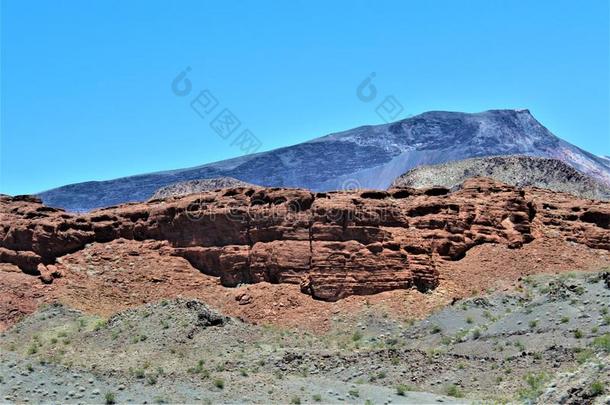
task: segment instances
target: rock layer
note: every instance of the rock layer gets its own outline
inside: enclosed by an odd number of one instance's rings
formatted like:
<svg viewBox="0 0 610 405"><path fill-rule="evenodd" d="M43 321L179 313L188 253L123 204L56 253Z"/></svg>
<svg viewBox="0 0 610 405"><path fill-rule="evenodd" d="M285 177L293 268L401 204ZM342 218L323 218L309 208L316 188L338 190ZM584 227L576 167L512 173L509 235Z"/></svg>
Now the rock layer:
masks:
<svg viewBox="0 0 610 405"><path fill-rule="evenodd" d="M139 204L127 204L77 216L43 205L33 197L0 197L0 261L16 264L25 272L39 275L45 283L62 276L62 267L56 258L81 249L91 242L107 242L117 239L156 240L164 254L182 256L203 273L219 277L224 286L262 282L300 284L303 292L320 299L333 301L354 294L361 295L396 289L417 288L422 291L435 288L440 282L437 267L440 261L461 259L471 247L485 243L499 243L516 249L546 233L554 233L568 240L598 249L610 250L610 203L578 200L569 195L536 189L523 190L485 178L467 180L459 191L451 193L445 187L420 190L401 188L384 191L365 191L317 193L299 189L259 188L237 188Z"/></svg>

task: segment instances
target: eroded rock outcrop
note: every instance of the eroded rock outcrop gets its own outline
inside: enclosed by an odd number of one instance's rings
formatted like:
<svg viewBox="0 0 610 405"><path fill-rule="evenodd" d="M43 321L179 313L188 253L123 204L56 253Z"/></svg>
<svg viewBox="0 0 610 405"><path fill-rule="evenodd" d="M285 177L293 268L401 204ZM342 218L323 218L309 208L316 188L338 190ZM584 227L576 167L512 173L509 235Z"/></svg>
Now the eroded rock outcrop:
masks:
<svg viewBox="0 0 610 405"><path fill-rule="evenodd" d="M182 198L113 207L81 215L74 215L42 205L39 200L29 197L0 197L0 262L16 263L25 273L40 274L42 281L48 282L62 274L61 264L56 261L58 257L76 251L93 242L108 242L119 238L161 241L164 254L182 256L204 273L219 277L224 286L262 282L300 284L302 291L320 299L335 300L353 294L370 294L387 290L413 288L423 290L434 289L440 282L436 265L442 260L460 260L471 247L485 243L499 243L516 249L547 232L557 233L567 240L610 251L610 203L574 199L570 195L535 189L523 190L488 179L479 178L466 181L460 190L452 193L442 188L419 190L404 188L386 191L366 191L315 193L302 189L255 188L243 187L188 196Z"/></svg>

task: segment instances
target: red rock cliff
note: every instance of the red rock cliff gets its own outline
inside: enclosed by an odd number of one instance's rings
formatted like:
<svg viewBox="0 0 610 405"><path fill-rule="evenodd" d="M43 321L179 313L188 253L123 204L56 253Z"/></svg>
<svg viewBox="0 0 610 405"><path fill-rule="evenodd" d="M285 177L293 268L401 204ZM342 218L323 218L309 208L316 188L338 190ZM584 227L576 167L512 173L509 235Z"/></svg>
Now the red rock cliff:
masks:
<svg viewBox="0 0 610 405"><path fill-rule="evenodd" d="M484 243L498 243L518 248L546 232L556 233L568 240L594 248L610 250L610 203L574 199L570 195L535 189L521 190L492 180L479 178L465 182L461 190L451 193L446 189L370 191L317 193L296 189L237 188L139 204L131 204L99 210L85 215L75 215L45 206L33 197L0 197L0 261L16 264L25 272L39 274L45 283L61 275L61 265L55 262L58 257L81 249L88 243L110 241L116 239L157 240L165 242L164 253L185 257L192 265L205 273L219 277L222 284L227 286L264 281L275 283L299 283L302 291L320 299L335 300L354 294L368 294L395 289L417 288L421 290L433 289L440 283L436 263L441 260L459 260L473 246Z"/></svg>

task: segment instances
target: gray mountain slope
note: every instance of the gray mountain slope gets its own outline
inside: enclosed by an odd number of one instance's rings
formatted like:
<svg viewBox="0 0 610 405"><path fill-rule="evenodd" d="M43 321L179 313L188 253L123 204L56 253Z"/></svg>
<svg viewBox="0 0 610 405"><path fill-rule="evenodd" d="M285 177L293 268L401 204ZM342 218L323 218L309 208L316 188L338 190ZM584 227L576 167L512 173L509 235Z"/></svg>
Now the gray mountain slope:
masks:
<svg viewBox="0 0 610 405"><path fill-rule="evenodd" d="M394 181L391 187L401 187L426 188L434 186L442 186L448 188L452 188L457 186L467 179L473 177L490 177L505 183L521 187L531 186L569 193L578 197L600 200L610 200L610 187L603 184L588 176L583 174L560 160L527 156L495 156L497 157L474 158L428 166L422 166L412 169Z"/></svg>
<svg viewBox="0 0 610 405"><path fill-rule="evenodd" d="M195 193L226 188L239 187L250 187L255 185L228 177L219 177L217 178L192 180L174 183L159 189L149 199L158 199L177 196L182 196Z"/></svg>
<svg viewBox="0 0 610 405"><path fill-rule="evenodd" d="M412 168L426 164L434 164L474 157L521 154L559 159L586 174L610 185L610 162L566 142L552 134L532 116L528 110L491 110L472 114L468 113L433 111L389 124L361 127L315 139L304 143L191 168L146 174L104 181L73 184L40 193L40 197L47 205L79 211L146 199L157 189L176 182L213 177L231 177L262 186L300 187L320 191L356 187L386 189L394 179Z"/></svg>

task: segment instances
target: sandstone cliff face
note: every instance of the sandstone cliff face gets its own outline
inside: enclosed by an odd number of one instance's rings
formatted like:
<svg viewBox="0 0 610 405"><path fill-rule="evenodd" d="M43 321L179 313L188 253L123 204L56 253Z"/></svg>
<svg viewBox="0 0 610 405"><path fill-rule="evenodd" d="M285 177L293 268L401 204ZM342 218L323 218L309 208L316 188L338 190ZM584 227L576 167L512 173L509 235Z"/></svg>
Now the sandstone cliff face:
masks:
<svg viewBox="0 0 610 405"><path fill-rule="evenodd" d="M500 243L515 249L550 231L568 240L598 249L610 250L610 204L588 200L576 200L570 195L535 189L522 190L488 179L479 178L466 181L461 190L451 193L445 188L418 190L403 188L386 191L367 191L316 193L301 189L255 188L236 188L141 204L131 204L99 210L86 215L74 215L42 205L39 200L29 197L0 197L0 262L16 263L24 272L39 275L45 283L62 276L62 265L55 259L93 242L108 242L119 238L160 241L163 254L182 256L204 273L218 277L224 286L262 282L300 284L303 292L320 299L333 301L353 294L371 294L387 290L414 288L425 290L436 288L440 282L437 264L442 260L460 260L471 247L485 243Z"/></svg>

